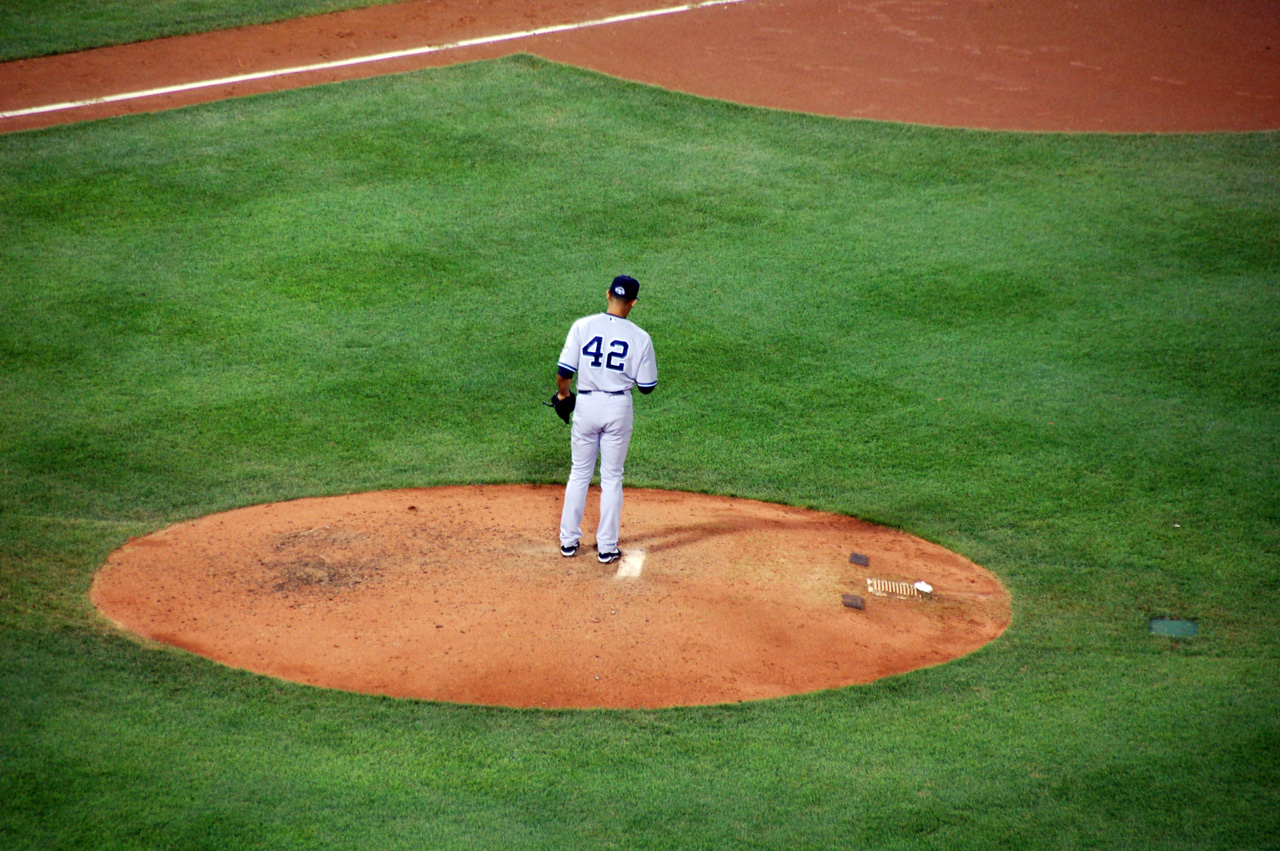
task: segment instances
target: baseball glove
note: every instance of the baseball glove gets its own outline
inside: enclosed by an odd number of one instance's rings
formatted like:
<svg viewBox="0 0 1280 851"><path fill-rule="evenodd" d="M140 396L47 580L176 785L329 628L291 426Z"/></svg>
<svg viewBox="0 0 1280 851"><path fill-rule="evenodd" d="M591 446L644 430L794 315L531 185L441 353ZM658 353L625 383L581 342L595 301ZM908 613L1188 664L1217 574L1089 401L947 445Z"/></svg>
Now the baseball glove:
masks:
<svg viewBox="0 0 1280 851"><path fill-rule="evenodd" d="M571 421L571 417L576 405L576 394L571 391L567 397L560 399L557 392L552 395L551 399L543 404L553 408L556 414L568 425Z"/></svg>

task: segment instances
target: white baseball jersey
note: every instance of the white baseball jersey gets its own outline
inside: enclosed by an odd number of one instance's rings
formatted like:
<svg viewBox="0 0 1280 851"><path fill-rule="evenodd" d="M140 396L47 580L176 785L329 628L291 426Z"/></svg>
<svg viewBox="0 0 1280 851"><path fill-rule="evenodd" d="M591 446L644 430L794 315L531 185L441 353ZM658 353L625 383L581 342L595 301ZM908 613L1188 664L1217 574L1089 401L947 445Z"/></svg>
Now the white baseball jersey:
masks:
<svg viewBox="0 0 1280 851"><path fill-rule="evenodd" d="M561 372L577 373L577 391L600 391L611 393L628 391L635 385L648 389L656 386L658 378L655 354L650 335L630 320L604 313L582 317L572 325L559 358Z"/></svg>

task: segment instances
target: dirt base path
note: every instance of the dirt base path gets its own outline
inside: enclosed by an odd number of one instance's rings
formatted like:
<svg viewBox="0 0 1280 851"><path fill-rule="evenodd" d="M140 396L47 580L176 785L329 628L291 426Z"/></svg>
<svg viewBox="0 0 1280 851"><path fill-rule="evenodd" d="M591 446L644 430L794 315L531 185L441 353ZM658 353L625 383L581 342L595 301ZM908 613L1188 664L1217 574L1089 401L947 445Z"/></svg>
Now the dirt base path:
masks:
<svg viewBox="0 0 1280 851"><path fill-rule="evenodd" d="M962 3L939 0L745 0L646 19L436 52L427 55L44 113L0 118L0 132L170 107L272 90L526 52L675 90L756 105L839 116L951 126L1043 131L1188 132L1280 129L1280 14L1274 0L1223 0L1211 3L1176 0L971 0ZM270 25L162 40L0 65L0 113L266 71L598 20L622 13L671 7L672 0L421 0Z"/></svg>
<svg viewBox="0 0 1280 851"><path fill-rule="evenodd" d="M420 489L303 500L242 509L183 523L130 542L111 556L91 588L94 605L127 630L239 668L310 684L368 693L504 706L649 708L763 699L861 683L958 658L999 636L1010 623L1010 598L995 577L962 557L920 539L847 517L758 502L660 491L630 490L626 493L621 562L602 566L586 545L574 559L561 557L555 535L563 488L514 485ZM931 584L928 598L878 596L868 591L867 578ZM592 492L585 530L594 530L598 492ZM845 593L863 598L863 609L844 605ZM850 561L852 553L868 556L866 568Z"/></svg>

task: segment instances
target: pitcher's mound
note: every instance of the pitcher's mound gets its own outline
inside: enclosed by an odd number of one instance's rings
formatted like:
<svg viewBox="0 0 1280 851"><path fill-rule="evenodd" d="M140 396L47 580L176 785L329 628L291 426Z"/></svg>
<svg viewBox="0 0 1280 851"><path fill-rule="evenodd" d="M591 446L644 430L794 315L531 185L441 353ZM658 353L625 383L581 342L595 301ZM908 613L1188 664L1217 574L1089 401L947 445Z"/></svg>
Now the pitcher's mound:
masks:
<svg viewBox="0 0 1280 851"><path fill-rule="evenodd" d="M125 629L249 671L330 688L443 701L525 707L660 707L755 700L861 683L960 657L1000 635L1010 622L1009 596L991 573L937 545L853 518L752 501L653 490L626 490L620 562L601 566L592 547L598 492L590 495L583 547L575 558L561 557L556 536L563 488L513 485L401 490L255 506L182 523L131 541L113 554L93 582L93 604ZM868 594L867 578L929 583L929 597L905 599ZM864 597L862 610L843 605L846 593ZM850 561L852 553L867 556L865 567Z"/></svg>

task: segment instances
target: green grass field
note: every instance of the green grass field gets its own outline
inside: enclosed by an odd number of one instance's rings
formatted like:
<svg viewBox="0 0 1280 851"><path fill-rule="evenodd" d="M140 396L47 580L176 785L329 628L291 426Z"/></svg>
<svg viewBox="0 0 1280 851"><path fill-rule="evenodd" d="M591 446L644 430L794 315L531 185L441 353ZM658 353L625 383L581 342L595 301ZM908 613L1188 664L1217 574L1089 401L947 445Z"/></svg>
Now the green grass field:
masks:
<svg viewBox="0 0 1280 851"><path fill-rule="evenodd" d="M1070 136L966 132L778 114L671 94L523 57L0 137L0 801L2 848L517 848L1252 849L1280 848L1280 202L1280 135ZM629 712L547 712L478 708L342 694L263 679L117 635L85 598L94 570L127 537L228 507L303 496L450 483L563 481L569 448L563 427L543 405L569 321L601 306L604 282L624 270L644 285L635 317L656 340L660 389L639 402L628 484L744 496L854 514L943 543L995 571L1014 595L1013 627L973 656L871 685L738 706ZM1196 619L1200 635L1183 641L1147 634L1151 616Z"/></svg>

